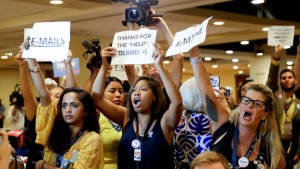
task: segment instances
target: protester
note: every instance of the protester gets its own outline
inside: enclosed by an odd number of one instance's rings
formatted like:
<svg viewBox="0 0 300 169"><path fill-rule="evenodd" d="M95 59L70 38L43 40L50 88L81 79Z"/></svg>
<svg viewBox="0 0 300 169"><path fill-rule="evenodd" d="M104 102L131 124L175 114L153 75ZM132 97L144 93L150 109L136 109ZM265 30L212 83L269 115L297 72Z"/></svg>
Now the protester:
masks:
<svg viewBox="0 0 300 169"><path fill-rule="evenodd" d="M193 161L191 167L191 169L230 169L228 162L225 157L220 154L217 153L212 151L206 151L196 156L196 157Z"/></svg>
<svg viewBox="0 0 300 169"><path fill-rule="evenodd" d="M12 148L9 142L8 138L8 134L5 132L4 131L0 131L0 163L1 169L8 169L9 167L10 157L12 149Z"/></svg>
<svg viewBox="0 0 300 169"><path fill-rule="evenodd" d="M139 77L133 84L129 92L128 106L126 107L116 105L104 99L104 80L109 67L107 62L106 57L116 56L117 49L110 47L105 48L102 52L102 66L92 88L92 94L97 107L107 118L120 125L123 132L118 151L118 168L120 169L124 168L129 169L143 168L144 169L151 168L161 169L174 168L172 144L173 136L181 116L182 106L182 102L180 94L175 85L168 75L166 71L163 67L161 51L157 44L153 56L155 66L162 80L171 102L166 112L162 112L165 101L161 86L156 80L146 76Z"/></svg>
<svg viewBox="0 0 300 169"><path fill-rule="evenodd" d="M246 95L241 98L241 102L236 110L239 113L233 121L229 121L229 115L224 106L218 100L212 88L209 76L202 61L198 47L196 46L190 50L190 60L194 73L197 85L200 91L204 91L201 97L205 100L205 109L211 121L213 137L211 148L211 150L219 153L223 155L231 165L231 167L257 168L262 167L275 169L276 168L284 168L284 158L282 152L283 152L278 133L275 115L273 108L274 104L274 97L271 89L262 84L253 84L248 87Z"/></svg>

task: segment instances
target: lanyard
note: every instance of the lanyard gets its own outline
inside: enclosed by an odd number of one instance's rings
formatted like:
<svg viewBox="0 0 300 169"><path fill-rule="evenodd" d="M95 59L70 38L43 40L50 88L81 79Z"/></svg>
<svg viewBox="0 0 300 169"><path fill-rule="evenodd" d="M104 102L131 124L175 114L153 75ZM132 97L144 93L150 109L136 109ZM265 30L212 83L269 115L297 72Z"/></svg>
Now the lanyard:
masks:
<svg viewBox="0 0 300 169"><path fill-rule="evenodd" d="M153 115L147 125L144 135L144 136L139 148L141 151L142 147L142 146L144 142L147 138L148 136L148 132L154 120L154 119ZM136 131L137 129L136 134L136 139L139 140L138 135L139 137L139 127L138 123L139 125L138 117L136 117ZM139 169L139 161L136 161L137 169Z"/></svg>
<svg viewBox="0 0 300 169"><path fill-rule="evenodd" d="M84 130L80 130L72 139L70 145L70 147L77 141L84 132ZM63 154L57 154L56 161L56 166L60 167L61 163L61 161L62 161L65 154L66 153L61 153Z"/></svg>
<svg viewBox="0 0 300 169"><path fill-rule="evenodd" d="M239 131L237 126L234 131L233 149L232 158L232 166L235 166L236 165L237 157L237 149L238 139ZM257 133L250 146L245 156L243 157L248 158L249 158L253 150L254 149L257 142L259 138L259 136L258 138L259 133Z"/></svg>
<svg viewBox="0 0 300 169"><path fill-rule="evenodd" d="M284 105L285 112L287 112L294 100L294 96L292 96L291 100L287 103L285 98L285 107Z"/></svg>

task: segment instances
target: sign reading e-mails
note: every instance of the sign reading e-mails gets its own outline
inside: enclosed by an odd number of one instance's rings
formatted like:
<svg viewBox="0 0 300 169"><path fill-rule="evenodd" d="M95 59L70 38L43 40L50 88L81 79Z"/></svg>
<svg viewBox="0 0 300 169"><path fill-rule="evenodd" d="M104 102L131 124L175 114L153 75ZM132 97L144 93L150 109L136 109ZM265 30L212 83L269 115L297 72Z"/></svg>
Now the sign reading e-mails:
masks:
<svg viewBox="0 0 300 169"><path fill-rule="evenodd" d="M193 26L186 29L182 31L176 33L172 44L170 48L167 50L166 55L167 56L172 56L180 53L187 52L192 48L197 45L205 41L206 35L206 30L208 22L212 17L210 17L204 21L199 25Z"/></svg>
<svg viewBox="0 0 300 169"><path fill-rule="evenodd" d="M70 35L70 22L41 22L39 23L35 23L30 33L30 38L28 44L29 44L29 48L23 49L23 55L21 55L25 58L36 58L37 60L48 61L62 61L67 58L69 49Z"/></svg>

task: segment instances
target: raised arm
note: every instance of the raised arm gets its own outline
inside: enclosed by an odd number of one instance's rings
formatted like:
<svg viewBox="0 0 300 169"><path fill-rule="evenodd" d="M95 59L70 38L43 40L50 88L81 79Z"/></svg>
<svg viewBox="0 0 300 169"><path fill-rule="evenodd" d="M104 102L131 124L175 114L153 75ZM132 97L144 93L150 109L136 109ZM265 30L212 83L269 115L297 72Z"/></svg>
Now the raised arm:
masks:
<svg viewBox="0 0 300 169"><path fill-rule="evenodd" d="M111 57L116 55L116 49L111 47L108 47L102 50L102 65L98 74L93 84L92 91L92 96L95 102L95 104L98 109L103 114L109 119L118 124L123 128L124 128L127 122L127 108L126 108L122 106L115 105L115 104L109 101L104 98L104 89L106 77L108 71L109 65L108 65L106 57Z"/></svg>
<svg viewBox="0 0 300 169"><path fill-rule="evenodd" d="M75 79L75 76L73 72L72 65L72 52L69 50L68 54L67 59L63 61L65 66L66 74L66 86L67 88L72 87L77 87L77 83Z"/></svg>
<svg viewBox="0 0 300 169"><path fill-rule="evenodd" d="M297 82L295 88L295 90L299 89L300 85L300 43L297 47L297 53L295 63L294 71L296 78Z"/></svg>
<svg viewBox="0 0 300 169"><path fill-rule="evenodd" d="M214 131L227 121L228 121L229 116L227 111L224 107L218 100L214 92L213 88L211 84L210 78L208 73L204 66L203 62L200 60L203 58L201 58L199 50L197 46L195 46L190 50L190 54L191 58L190 59L196 81L197 86L202 95L201 97L202 97L205 103L205 108L208 115L211 120L212 126L212 131L214 134Z"/></svg>
<svg viewBox="0 0 300 169"><path fill-rule="evenodd" d="M22 52L22 50L20 50L18 54L15 57L15 58L18 62L19 66L20 84L20 89L24 99L25 114L28 120L31 121L35 118L37 109L38 103L33 93L32 88L32 82L30 76L30 74L27 62L26 63L25 59L21 58Z"/></svg>
<svg viewBox="0 0 300 169"><path fill-rule="evenodd" d="M181 117L183 108L181 95L178 88L177 87L169 76L163 65L162 60L163 62L163 55L161 52L161 48L156 44L155 52L154 52L153 56L155 60L154 62L156 69L161 77L163 84L168 96L170 99L170 104L168 109L164 114L161 120L161 125L164 133L169 142L169 143L173 140L173 136L175 129L176 129Z"/></svg>
<svg viewBox="0 0 300 169"><path fill-rule="evenodd" d="M32 80L33 80L35 86L37 91L38 91L40 98L40 102L43 107L48 106L52 101L50 93L45 84L43 76L41 72L40 67L36 60L37 59L27 59L28 64Z"/></svg>
<svg viewBox="0 0 300 169"><path fill-rule="evenodd" d="M181 53L174 56L173 57L173 61L171 75L172 79L177 87L178 88L180 87L182 79L182 73L184 57L183 53ZM173 34L169 28L167 24L163 18L159 17L160 18L155 18L155 26L160 29L163 33L166 39L169 46L171 46L174 38ZM152 12L156 13L153 11L152 11Z"/></svg>
<svg viewBox="0 0 300 169"><path fill-rule="evenodd" d="M283 46L281 45L277 45L275 48L274 55L273 53L272 59L269 70L268 78L266 84L269 88L273 90L274 93L278 88L279 87L278 84L279 70L281 55L283 48Z"/></svg>

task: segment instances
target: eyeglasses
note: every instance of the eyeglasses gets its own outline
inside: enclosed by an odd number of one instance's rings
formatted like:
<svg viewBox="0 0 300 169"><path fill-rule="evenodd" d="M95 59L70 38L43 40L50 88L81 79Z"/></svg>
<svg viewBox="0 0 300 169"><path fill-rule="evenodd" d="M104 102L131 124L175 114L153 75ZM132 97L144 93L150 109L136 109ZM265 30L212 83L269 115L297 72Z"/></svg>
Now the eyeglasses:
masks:
<svg viewBox="0 0 300 169"><path fill-rule="evenodd" d="M245 105L251 104L249 103L252 102L254 107L257 108L261 108L264 104L265 106L265 103L261 101L257 100L253 100L246 96L242 96L241 99L241 103L243 103Z"/></svg>

